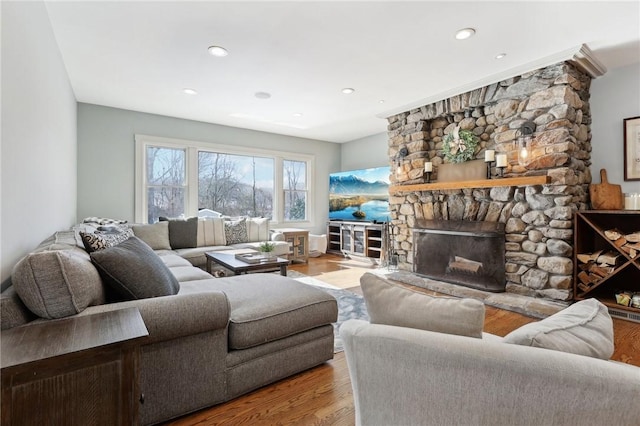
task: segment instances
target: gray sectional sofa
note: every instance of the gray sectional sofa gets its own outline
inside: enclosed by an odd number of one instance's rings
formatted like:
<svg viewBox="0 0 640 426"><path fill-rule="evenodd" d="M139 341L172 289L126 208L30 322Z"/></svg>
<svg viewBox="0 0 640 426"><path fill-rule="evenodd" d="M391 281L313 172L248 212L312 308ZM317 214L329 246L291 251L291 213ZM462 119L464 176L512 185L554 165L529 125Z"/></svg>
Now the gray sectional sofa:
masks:
<svg viewBox="0 0 640 426"><path fill-rule="evenodd" d="M145 259L155 267L138 271L141 276L133 280L146 281L144 290L153 289L154 281L147 274L154 275L158 270L169 271L168 282L178 284L177 294L107 303L110 276L105 276L101 268L107 264L97 256L92 260L89 254L79 246L76 232L57 232L15 266L11 280L13 285L1 293L1 325L3 330L15 327L28 327L35 321L44 321L72 315L82 316L131 307L138 308L150 335L142 344L140 384L145 397L140 409L141 424L154 424L226 401L263 386L322 363L333 357L333 322L337 321L337 304L335 299L323 291L276 274L254 274L216 279L195 265L193 252L163 249L152 252L137 236L99 252L108 256L116 247L144 245L143 255L123 258L121 272L135 268L135 262ZM203 236L200 248L204 249L207 239Z"/></svg>

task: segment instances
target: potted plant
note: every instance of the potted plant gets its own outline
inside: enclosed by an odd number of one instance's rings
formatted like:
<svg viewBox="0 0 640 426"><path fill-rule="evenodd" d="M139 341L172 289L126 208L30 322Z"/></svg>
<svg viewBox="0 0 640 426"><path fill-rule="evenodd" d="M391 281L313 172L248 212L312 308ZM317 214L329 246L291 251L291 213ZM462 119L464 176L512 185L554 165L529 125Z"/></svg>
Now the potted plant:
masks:
<svg viewBox="0 0 640 426"><path fill-rule="evenodd" d="M275 257L275 244L272 242L268 241L264 241L259 244L259 251L266 257Z"/></svg>

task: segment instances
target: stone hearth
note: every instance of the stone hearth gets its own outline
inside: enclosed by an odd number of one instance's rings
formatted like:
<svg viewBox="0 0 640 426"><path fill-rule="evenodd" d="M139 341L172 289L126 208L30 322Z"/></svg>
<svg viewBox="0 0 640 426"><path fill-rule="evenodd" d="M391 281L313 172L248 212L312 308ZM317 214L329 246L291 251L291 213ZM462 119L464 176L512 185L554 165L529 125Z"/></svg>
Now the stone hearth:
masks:
<svg viewBox="0 0 640 426"><path fill-rule="evenodd" d="M399 256L401 271L414 271L413 230L419 219L499 222L505 225L505 255L506 291L513 294L564 302L572 299L573 245L573 216L575 211L587 209L588 203L588 185L591 181L590 164L591 139L590 126L589 89L592 76L572 62L562 62L432 104L388 117L389 156L393 171L390 204L393 245ZM435 166L431 179L437 179L437 167L443 163L443 138L457 126L472 132L480 139L474 158L483 159L486 148L508 155L505 177L546 176L548 184L539 185L437 190L402 191L402 186L425 182L424 163L429 160ZM515 147L519 129L526 120L536 124L528 163L519 165ZM403 147L408 153L398 168L394 161Z"/></svg>
<svg viewBox="0 0 640 426"><path fill-rule="evenodd" d="M568 306L568 303L537 298L506 292L500 293L489 292L449 283L418 276L412 273L404 271L387 273L385 276L390 279L421 288L456 297L477 299L489 306L508 310L529 316L542 319L560 311Z"/></svg>

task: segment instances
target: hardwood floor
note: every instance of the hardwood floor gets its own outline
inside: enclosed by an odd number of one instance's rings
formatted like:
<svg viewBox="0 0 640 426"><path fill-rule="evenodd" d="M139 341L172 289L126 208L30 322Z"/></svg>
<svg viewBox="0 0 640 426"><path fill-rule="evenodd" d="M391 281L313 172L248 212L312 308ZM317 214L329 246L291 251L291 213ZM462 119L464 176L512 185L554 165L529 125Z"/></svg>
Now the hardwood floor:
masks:
<svg viewBox="0 0 640 426"><path fill-rule="evenodd" d="M270 385L226 403L181 418L167 424L174 425L338 425L352 426L355 422L353 400L347 365L344 353L338 353L332 360L320 366ZM357 285L360 275L376 266L331 255L326 255L316 259L311 259L308 264L294 264L292 269L342 288L351 288ZM612 359L635 365L640 366L640 324L614 319L615 352ZM502 337L522 325L537 320L516 313L487 306L484 330Z"/></svg>

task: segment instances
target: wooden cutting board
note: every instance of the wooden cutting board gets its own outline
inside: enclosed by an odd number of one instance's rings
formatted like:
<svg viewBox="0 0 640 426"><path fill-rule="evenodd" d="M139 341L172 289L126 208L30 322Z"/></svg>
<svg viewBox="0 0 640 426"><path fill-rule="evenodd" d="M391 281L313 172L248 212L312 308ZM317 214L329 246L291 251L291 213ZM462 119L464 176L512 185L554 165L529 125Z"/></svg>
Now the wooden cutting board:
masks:
<svg viewBox="0 0 640 426"><path fill-rule="evenodd" d="M595 210L621 210L624 205L623 195L620 185L610 184L608 182L606 169L601 169L600 172L601 180L601 184L591 184L589 187L590 196L592 208Z"/></svg>

